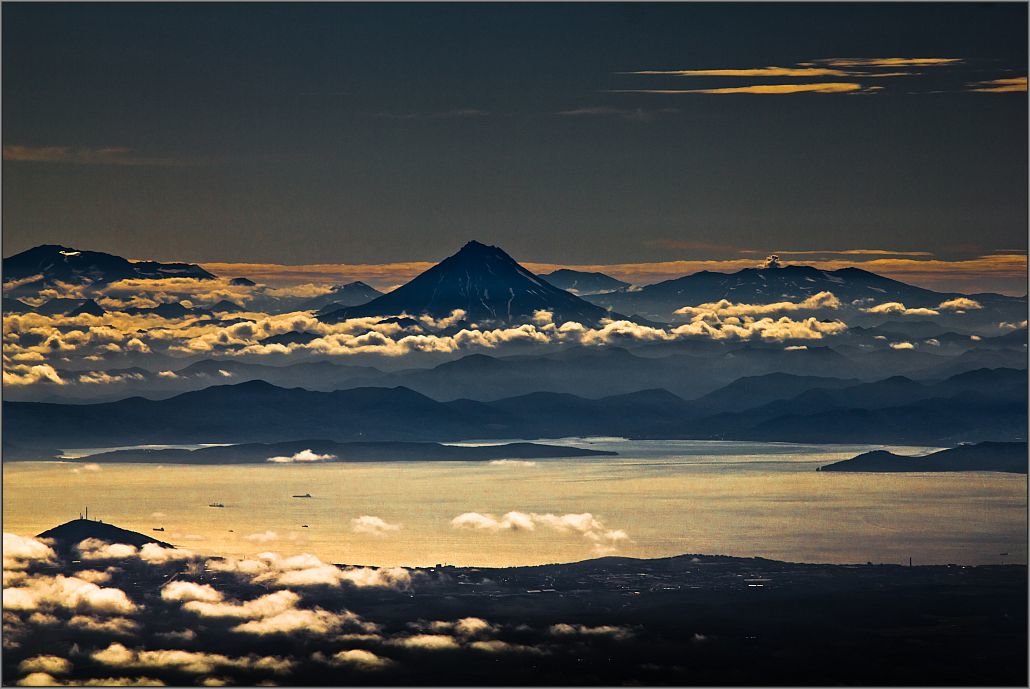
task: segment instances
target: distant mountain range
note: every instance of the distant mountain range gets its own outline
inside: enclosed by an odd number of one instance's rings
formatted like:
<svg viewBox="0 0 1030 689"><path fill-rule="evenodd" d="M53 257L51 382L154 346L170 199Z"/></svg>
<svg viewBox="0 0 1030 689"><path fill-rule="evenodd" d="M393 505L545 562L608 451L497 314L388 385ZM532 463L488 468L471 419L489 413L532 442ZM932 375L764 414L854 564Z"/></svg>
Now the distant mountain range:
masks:
<svg viewBox="0 0 1030 689"><path fill-rule="evenodd" d="M743 408L736 402L716 404L720 395L690 402L660 388L591 400L571 394L539 392L487 402L462 399L442 403L407 388L358 388L328 392L281 388L259 381L208 388L157 401L134 398L109 403L81 405L4 402L5 451L23 458L33 453L25 448L109 447L114 445L271 442L319 436L334 441L440 441L479 438L536 438L602 435L651 438L738 439L821 443L834 442L922 444L951 444L981 440L1026 441L1027 377L1026 370L999 369L970 372L938 382L923 383L899 378L855 385L834 381L827 384L817 378L784 386L784 398L770 400L772 386L758 381L736 387L767 390L753 400L758 406Z"/></svg>
<svg viewBox="0 0 1030 689"><path fill-rule="evenodd" d="M674 312L681 307L717 302L724 299L732 303L763 304L782 302L799 302L821 292L830 292L846 305L856 303L864 305L899 302L910 308L932 308L949 299L964 296L957 293L942 293L914 286L854 267L826 271L807 266L775 264L765 268L748 268L732 273L704 271L631 290L625 288L604 294L586 295L586 299L600 306L657 320L671 320L675 318ZM973 296L986 307L1016 307L1026 313L1026 299L993 294L978 294Z"/></svg>
<svg viewBox="0 0 1030 689"><path fill-rule="evenodd" d="M561 269L539 276L556 287L579 295L600 293L629 288L630 284L599 272L588 272L565 269Z"/></svg>
<svg viewBox="0 0 1030 689"><path fill-rule="evenodd" d="M593 326L605 318L630 318L640 323L655 324L686 319L674 313L679 308L724 300L745 304L796 303L821 292L831 292L857 320L848 320L849 325L877 325L892 318L889 314L864 314L863 307L890 302L903 303L907 308L936 309L942 302L966 295L933 291L852 267L829 271L807 266L774 264L727 273L704 271L637 288L602 273L562 269L537 277L499 248L471 241L457 252L387 295L360 281L336 286L326 294L304 299L255 293L247 307L261 311L312 310L326 323L359 317L429 316L437 320L449 317L456 309L466 313L459 325L479 324L485 327L532 322L537 311L549 311L558 323L574 321ZM212 278L216 277L196 264L129 260L107 253L72 249L57 245L42 245L4 259L5 312L43 309L6 298L37 295L41 289L61 284L100 286L128 278L151 279L171 277ZM926 328L996 325L1001 322L1020 322L1026 319L1027 299L994 294L973 294L981 308L958 315L952 311L939 313ZM80 307L95 315L103 315L100 305L56 302L44 307L55 314L68 314ZM234 277L232 284L255 286L252 280Z"/></svg>
<svg viewBox="0 0 1030 689"><path fill-rule="evenodd" d="M74 249L58 245L41 245L3 259L2 265L5 290L9 296L20 294L35 294L45 287L54 287L58 282L75 285L102 285L131 278L152 279L179 277L202 279L214 279L214 275L194 264L184 263L164 263L152 261L129 261L121 257L107 253ZM11 283L22 283L13 292L7 287Z"/></svg>
<svg viewBox="0 0 1030 689"><path fill-rule="evenodd" d="M344 308L319 315L322 322L333 323L352 318L427 315L435 319L449 318L456 309L464 312L464 322L485 325L509 324L532 322L536 311L549 311L557 323L574 321L593 326L610 315L608 310L585 301L540 278L519 264L500 248L471 241L460 250L402 286L363 305Z"/></svg>
<svg viewBox="0 0 1030 689"><path fill-rule="evenodd" d="M1028 443L983 442L972 445L964 445L918 457L898 455L884 450L868 452L847 460L820 467L818 471L849 472L944 472L967 471L989 471L1026 474L1028 470Z"/></svg>

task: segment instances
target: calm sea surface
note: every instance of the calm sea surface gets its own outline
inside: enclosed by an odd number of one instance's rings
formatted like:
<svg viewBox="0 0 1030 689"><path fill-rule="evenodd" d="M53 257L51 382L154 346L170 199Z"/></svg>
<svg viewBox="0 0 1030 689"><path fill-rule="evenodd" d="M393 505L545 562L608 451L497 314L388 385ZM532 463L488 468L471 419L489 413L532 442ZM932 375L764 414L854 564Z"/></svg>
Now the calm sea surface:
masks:
<svg viewBox="0 0 1030 689"><path fill-rule="evenodd" d="M88 504L90 515L203 553L240 556L272 550L288 554L310 552L330 562L378 565L423 565L440 563L492 566L572 561L595 556L613 542L619 555L654 557L688 553L723 554L828 563L897 562L974 564L1027 562L1027 476L984 472L945 474L853 474L816 472L816 467L882 446L823 446L736 442L634 441L606 438L565 440L556 442L619 452L617 457L539 460L532 463L402 462L222 466L108 465L89 467L63 462L6 462L3 474L3 529L28 536L73 518ZM472 511L500 519L509 511L541 515L592 514L599 526L557 528L543 516L530 528L490 528L455 528L451 520ZM400 528L379 533L355 532L353 519L374 516ZM932 448L888 448L903 454L922 454ZM614 530L624 531L629 540L603 536ZM310 499L290 497L309 492Z"/></svg>

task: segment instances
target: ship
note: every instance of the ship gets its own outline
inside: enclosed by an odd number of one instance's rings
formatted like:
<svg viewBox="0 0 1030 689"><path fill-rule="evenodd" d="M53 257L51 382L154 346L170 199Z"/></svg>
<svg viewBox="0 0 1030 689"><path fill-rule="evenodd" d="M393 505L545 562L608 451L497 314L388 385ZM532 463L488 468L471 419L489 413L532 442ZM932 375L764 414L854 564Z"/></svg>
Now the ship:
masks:
<svg viewBox="0 0 1030 689"><path fill-rule="evenodd" d="M224 508L225 506L224 504L220 503L213 503L209 504L209 507L216 508Z"/></svg>
<svg viewBox="0 0 1030 689"><path fill-rule="evenodd" d="M294 495L291 497L296 498L310 498L312 497L310 493L306 493L302 495Z"/></svg>
<svg viewBox="0 0 1030 689"><path fill-rule="evenodd" d="M154 527L152 530L156 532L163 532L166 530L162 527Z"/></svg>

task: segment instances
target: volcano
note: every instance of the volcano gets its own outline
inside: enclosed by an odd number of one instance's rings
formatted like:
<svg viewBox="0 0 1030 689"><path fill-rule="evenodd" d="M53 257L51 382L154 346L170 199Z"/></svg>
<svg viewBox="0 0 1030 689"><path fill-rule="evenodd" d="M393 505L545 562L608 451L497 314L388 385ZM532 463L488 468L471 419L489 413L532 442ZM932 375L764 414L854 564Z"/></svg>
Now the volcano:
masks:
<svg viewBox="0 0 1030 689"><path fill-rule="evenodd" d="M319 316L323 322L333 323L352 318L369 317L416 316L427 315L437 319L447 318L456 310L464 311L464 321L481 325L509 325L531 322L537 310L550 312L555 323L575 321L587 325L596 325L603 319L610 317L610 312L552 285L526 269L500 248L470 241L459 251L395 290L362 305L332 311Z"/></svg>

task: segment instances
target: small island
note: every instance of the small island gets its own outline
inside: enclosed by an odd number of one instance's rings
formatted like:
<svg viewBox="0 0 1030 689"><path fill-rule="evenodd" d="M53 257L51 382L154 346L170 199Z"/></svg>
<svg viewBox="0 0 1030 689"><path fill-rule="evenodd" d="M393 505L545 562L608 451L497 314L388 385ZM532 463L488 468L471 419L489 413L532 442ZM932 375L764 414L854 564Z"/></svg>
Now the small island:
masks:
<svg viewBox="0 0 1030 689"><path fill-rule="evenodd" d="M882 450L868 452L855 457L818 468L817 471L852 472L936 472L985 471L1026 474L1028 470L1028 444L1024 442L982 442L977 444L963 445L922 456L905 456Z"/></svg>

